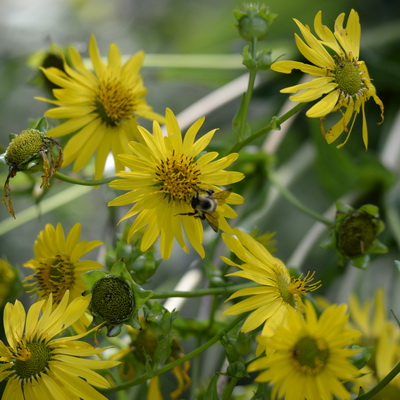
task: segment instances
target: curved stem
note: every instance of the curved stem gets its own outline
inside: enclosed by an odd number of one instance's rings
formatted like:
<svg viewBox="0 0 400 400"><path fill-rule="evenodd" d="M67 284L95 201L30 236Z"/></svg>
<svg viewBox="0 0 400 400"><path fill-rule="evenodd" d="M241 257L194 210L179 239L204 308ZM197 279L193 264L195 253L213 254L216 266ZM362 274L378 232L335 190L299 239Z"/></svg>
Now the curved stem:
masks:
<svg viewBox="0 0 400 400"><path fill-rule="evenodd" d="M112 177L102 179L98 180L84 180L72 178L65 175L59 172L54 173L54 177L60 180L70 183L86 186L97 186L101 185L106 184L118 178L114 176Z"/></svg>
<svg viewBox="0 0 400 400"><path fill-rule="evenodd" d="M236 291L240 289L245 288L252 286L248 284L240 284L238 285L234 285L226 287L211 288L194 290L186 292L182 291L167 291L154 293L151 299L162 299L176 297L186 297L184 298L197 297L211 295L227 294L231 294Z"/></svg>
<svg viewBox="0 0 400 400"><path fill-rule="evenodd" d="M277 117L273 117L268 125L253 134L242 140L237 142L229 151L227 154L237 152L245 146L260 137L272 130L275 129L279 130L279 125L286 121L288 119L295 114L304 107L308 103L299 103L286 113L282 116L278 118Z"/></svg>
<svg viewBox="0 0 400 400"><path fill-rule="evenodd" d="M235 320L208 341L202 345L186 355L154 371L151 371L137 378L120 385L105 389L101 389L101 392L115 392L120 390L124 390L128 388L136 385L141 384L154 377L162 374L172 369L197 356L219 341L222 337L242 321L247 315L246 312L235 319Z"/></svg>
<svg viewBox="0 0 400 400"><path fill-rule="evenodd" d="M281 185L281 184L272 170L269 173L269 178L270 180L280 192L282 196L286 198L291 204L304 213L310 216L316 220L330 227L333 223L332 221L317 213L307 207L298 200L288 189Z"/></svg>
<svg viewBox="0 0 400 400"><path fill-rule="evenodd" d="M356 398L356 400L365 400L373 398L373 396L383 389L386 385L390 383L390 381L396 377L396 375L400 373L400 362L398 362L398 363L376 386L368 392Z"/></svg>

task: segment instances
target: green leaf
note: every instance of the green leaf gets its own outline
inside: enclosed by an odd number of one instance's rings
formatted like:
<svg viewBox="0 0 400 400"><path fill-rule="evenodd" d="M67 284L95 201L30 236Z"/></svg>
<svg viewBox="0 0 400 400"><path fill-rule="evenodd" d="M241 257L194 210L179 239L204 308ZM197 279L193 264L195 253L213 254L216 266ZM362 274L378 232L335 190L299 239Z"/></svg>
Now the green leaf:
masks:
<svg viewBox="0 0 400 400"><path fill-rule="evenodd" d="M212 378L209 384L205 393L204 399L211 400L219 400L218 394L217 391L217 385L218 377L219 377L218 373L215 373Z"/></svg>

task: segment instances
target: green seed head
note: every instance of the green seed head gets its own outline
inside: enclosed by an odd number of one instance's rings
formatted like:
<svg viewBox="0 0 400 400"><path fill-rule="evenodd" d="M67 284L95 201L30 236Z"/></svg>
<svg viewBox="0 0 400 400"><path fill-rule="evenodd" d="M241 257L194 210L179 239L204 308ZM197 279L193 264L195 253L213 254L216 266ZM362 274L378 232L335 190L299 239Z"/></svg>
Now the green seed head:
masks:
<svg viewBox="0 0 400 400"><path fill-rule="evenodd" d="M357 64L347 59L338 60L336 64L336 69L334 73L336 82L338 86L342 93L349 96L354 96L358 94L363 87L363 82Z"/></svg>
<svg viewBox="0 0 400 400"><path fill-rule="evenodd" d="M338 231L337 237L338 241L338 249L343 255L351 258L363 255L367 252L376 238L377 234L377 224L375 218L367 213L363 212L354 211L343 221Z"/></svg>
<svg viewBox="0 0 400 400"><path fill-rule="evenodd" d="M95 315L100 317L110 325L118 325L128 320L132 315L134 308L134 297L131 289L124 279L114 275L108 275L95 283L92 290L92 298L90 308Z"/></svg>
<svg viewBox="0 0 400 400"><path fill-rule="evenodd" d="M32 159L41 150L46 147L45 137L44 133L35 129L29 129L21 132L16 138L12 140L8 147L6 151L5 160L9 166L16 166L20 164L28 161Z"/></svg>

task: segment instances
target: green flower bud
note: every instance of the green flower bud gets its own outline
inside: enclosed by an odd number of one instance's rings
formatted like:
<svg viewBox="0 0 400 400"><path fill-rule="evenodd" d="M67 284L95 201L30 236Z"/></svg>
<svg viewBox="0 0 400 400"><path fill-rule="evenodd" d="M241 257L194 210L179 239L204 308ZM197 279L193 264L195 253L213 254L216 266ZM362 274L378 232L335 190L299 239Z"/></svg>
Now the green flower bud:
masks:
<svg viewBox="0 0 400 400"><path fill-rule="evenodd" d="M130 319L134 310L135 302L131 287L127 284L123 278L112 275L107 275L96 282L92 289L92 297L90 305L90 309L93 314L103 319L109 326L118 325Z"/></svg>
<svg viewBox="0 0 400 400"><path fill-rule="evenodd" d="M364 212L353 211L342 223L338 231L337 239L338 241L338 248L341 253L347 257L352 258L365 254L369 250L377 235L377 225L374 217Z"/></svg>
<svg viewBox="0 0 400 400"><path fill-rule="evenodd" d="M269 27L277 16L278 15L270 13L267 6L260 4L251 4L244 4L243 10L234 10L234 14L238 22L237 28L238 27L240 35L246 40L251 41L254 39L262 39L267 35Z"/></svg>

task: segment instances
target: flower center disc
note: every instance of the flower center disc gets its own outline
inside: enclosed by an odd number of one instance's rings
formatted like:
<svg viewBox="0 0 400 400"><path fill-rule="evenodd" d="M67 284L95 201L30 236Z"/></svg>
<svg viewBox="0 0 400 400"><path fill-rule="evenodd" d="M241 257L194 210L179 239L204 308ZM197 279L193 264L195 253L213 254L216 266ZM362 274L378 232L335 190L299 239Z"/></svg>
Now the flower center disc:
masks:
<svg viewBox="0 0 400 400"><path fill-rule="evenodd" d="M41 289L46 294L46 298L50 293L53 293L53 302L59 303L66 291L71 288L75 280L74 271L74 266L70 261L68 257L60 255L57 255L51 258L39 260L40 267L37 270L35 276L37 279Z"/></svg>
<svg viewBox="0 0 400 400"><path fill-rule="evenodd" d="M301 372L314 375L319 373L325 366L329 357L329 350L326 341L322 338L318 338L310 336L306 336L297 341L297 342L292 350L292 355L296 366Z"/></svg>
<svg viewBox="0 0 400 400"><path fill-rule="evenodd" d="M111 126L117 126L123 121L131 119L137 103L137 99L132 88L125 84L115 77L107 76L100 80L98 92L98 96L96 104L97 111L105 123Z"/></svg>
<svg viewBox="0 0 400 400"><path fill-rule="evenodd" d="M165 160L161 160L161 162L157 167L156 175L158 180L162 185L160 190L166 194L171 200L183 200L187 202L190 201L195 194L199 184L200 171L197 166L193 161L193 158L182 154L178 155L173 151L171 156Z"/></svg>
<svg viewBox="0 0 400 400"><path fill-rule="evenodd" d="M16 360L14 366L16 374L22 379L27 379L43 372L47 366L48 362L50 358L50 350L44 342L33 342L29 343L21 343L17 346L18 352L15 356Z"/></svg>
<svg viewBox="0 0 400 400"><path fill-rule="evenodd" d="M343 59L336 62L335 78L340 90L346 95L350 96L354 96L358 94L363 87L363 81L360 74L357 64L353 63L352 61Z"/></svg>

